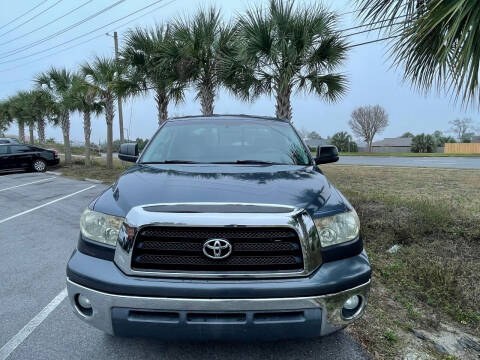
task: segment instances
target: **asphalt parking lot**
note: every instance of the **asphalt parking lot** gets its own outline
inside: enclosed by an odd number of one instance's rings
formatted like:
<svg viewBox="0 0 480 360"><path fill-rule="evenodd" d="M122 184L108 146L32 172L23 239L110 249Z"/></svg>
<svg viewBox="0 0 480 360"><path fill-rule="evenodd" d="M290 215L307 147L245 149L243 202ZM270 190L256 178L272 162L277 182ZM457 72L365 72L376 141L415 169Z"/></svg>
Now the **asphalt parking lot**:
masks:
<svg viewBox="0 0 480 360"><path fill-rule="evenodd" d="M203 359L367 359L359 345L346 333L342 332L320 339L247 344L233 343L176 343L147 339L123 338L112 337L86 325L73 314L65 292L65 267L71 253L75 247L79 229L78 221L83 210L94 197L105 189L105 185L69 179L49 174L19 173L0 176L0 243L2 247L0 265L0 360L11 359Z"/></svg>

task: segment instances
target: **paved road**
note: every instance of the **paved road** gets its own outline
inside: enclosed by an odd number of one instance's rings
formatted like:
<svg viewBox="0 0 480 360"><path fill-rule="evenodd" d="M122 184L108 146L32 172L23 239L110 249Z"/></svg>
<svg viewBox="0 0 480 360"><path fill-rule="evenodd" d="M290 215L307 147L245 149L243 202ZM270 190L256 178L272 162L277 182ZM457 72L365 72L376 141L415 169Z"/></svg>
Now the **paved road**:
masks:
<svg viewBox="0 0 480 360"><path fill-rule="evenodd" d="M361 165L386 166L399 166L422 167L449 168L476 169L480 169L480 157L476 158L460 157L405 157L383 156L340 156L338 164Z"/></svg>
<svg viewBox="0 0 480 360"><path fill-rule="evenodd" d="M65 296L65 268L68 258L75 246L78 233L78 221L81 213L87 205L106 186L44 174L12 174L0 176L0 241L1 245L0 282L0 360L11 359L103 359L266 359L367 359L359 346L347 333L341 332L321 339L268 343L246 344L161 342L149 339L118 338L109 336L84 324L73 313Z"/></svg>

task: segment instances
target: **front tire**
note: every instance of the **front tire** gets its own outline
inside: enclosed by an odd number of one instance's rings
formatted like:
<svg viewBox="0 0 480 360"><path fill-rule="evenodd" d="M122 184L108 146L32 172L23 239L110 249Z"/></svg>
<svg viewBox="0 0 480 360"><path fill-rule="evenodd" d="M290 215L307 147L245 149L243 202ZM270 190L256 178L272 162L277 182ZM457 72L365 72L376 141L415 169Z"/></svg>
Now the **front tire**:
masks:
<svg viewBox="0 0 480 360"><path fill-rule="evenodd" d="M47 165L45 161L41 159L37 159L33 161L32 167L35 172L45 172L47 168Z"/></svg>

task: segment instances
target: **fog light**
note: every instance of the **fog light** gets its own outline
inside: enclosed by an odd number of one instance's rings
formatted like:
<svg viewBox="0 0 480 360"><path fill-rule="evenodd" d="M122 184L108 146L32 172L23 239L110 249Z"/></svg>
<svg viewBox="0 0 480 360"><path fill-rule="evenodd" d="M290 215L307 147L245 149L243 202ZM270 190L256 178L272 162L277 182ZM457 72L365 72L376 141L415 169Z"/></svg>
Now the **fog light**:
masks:
<svg viewBox="0 0 480 360"><path fill-rule="evenodd" d="M92 306L90 300L85 296L81 294L77 294L75 298L75 301L77 309L82 315L87 316L91 316L93 312Z"/></svg>
<svg viewBox="0 0 480 360"><path fill-rule="evenodd" d="M79 293L77 300L79 304L82 308L89 309L91 309L91 304L90 300L86 297L80 294Z"/></svg>
<svg viewBox="0 0 480 360"><path fill-rule="evenodd" d="M357 295L354 295L347 299L344 304L342 310L342 315L344 319L349 320L353 319L358 316L361 312L363 306L362 302L363 302L361 297Z"/></svg>
<svg viewBox="0 0 480 360"><path fill-rule="evenodd" d="M360 300L359 296L355 295L347 299L347 301L345 302L343 307L348 310L353 310L357 308L360 302Z"/></svg>

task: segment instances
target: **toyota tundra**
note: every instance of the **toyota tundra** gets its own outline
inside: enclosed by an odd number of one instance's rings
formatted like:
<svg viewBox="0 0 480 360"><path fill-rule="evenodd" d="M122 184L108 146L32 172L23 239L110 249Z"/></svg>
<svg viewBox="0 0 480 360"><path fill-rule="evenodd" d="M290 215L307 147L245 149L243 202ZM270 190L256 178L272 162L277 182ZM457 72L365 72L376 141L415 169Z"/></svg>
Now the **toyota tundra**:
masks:
<svg viewBox="0 0 480 360"><path fill-rule="evenodd" d="M111 335L155 337L172 340L235 340L278 339L323 336L339 330L359 318L367 306L371 269L361 238L359 218L350 203L324 176L319 165L338 161L338 152L334 146L320 146L314 158L289 121L279 119L247 116L218 115L169 119L163 124L140 155L136 144L122 144L119 159L136 163L86 208L81 217L78 243L67 265L67 285L69 298L74 311L83 321Z"/></svg>

